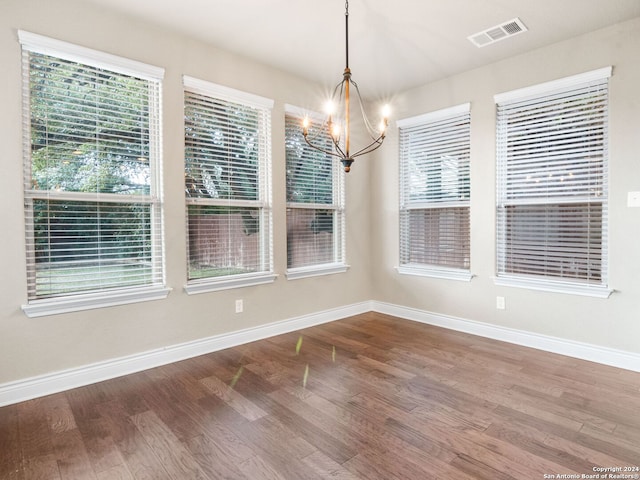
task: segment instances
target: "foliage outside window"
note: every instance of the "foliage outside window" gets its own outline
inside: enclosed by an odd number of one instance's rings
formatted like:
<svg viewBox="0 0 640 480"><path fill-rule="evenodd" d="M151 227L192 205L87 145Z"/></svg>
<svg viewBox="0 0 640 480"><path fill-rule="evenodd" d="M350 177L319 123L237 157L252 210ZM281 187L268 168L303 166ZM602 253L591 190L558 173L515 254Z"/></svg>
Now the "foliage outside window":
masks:
<svg viewBox="0 0 640 480"><path fill-rule="evenodd" d="M272 256L270 190L270 120L272 101L185 76L185 192L187 208L188 244L188 280L187 291L191 293L272 281Z"/></svg>
<svg viewBox="0 0 640 480"><path fill-rule="evenodd" d="M608 79L612 69L607 68L565 79L496 96L497 110L497 261L498 283L532 288L607 297L610 292L607 288L607 239Z"/></svg>
<svg viewBox="0 0 640 480"><path fill-rule="evenodd" d="M468 103L458 106L398 121L400 152L400 272L453 279L470 280L470 107Z"/></svg>
<svg viewBox="0 0 640 480"><path fill-rule="evenodd" d="M286 176L287 212L287 269L288 279L312 274L333 273L344 271L344 233L343 176L336 160L332 156L309 147L304 140L301 126L304 114L294 107L288 106L285 120ZM324 148L331 151L332 144L321 121L310 118L309 135L315 138L316 143L326 138Z"/></svg>
<svg viewBox="0 0 640 480"><path fill-rule="evenodd" d="M27 256L28 300L34 301L87 294L111 294L143 287L163 287L164 281L162 246L162 207L159 177L160 153L160 83L163 72L159 69L20 31L23 55L24 89L24 109L28 122L25 131L25 201Z"/></svg>

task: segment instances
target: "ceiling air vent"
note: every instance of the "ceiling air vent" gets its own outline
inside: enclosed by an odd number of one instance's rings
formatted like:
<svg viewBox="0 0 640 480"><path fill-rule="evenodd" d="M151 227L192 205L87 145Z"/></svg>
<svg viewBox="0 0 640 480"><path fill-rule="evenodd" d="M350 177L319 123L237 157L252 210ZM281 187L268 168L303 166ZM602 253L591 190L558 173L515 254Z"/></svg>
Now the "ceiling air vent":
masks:
<svg viewBox="0 0 640 480"><path fill-rule="evenodd" d="M478 47L482 47L524 32L528 30L519 18L515 18L515 19L505 22L499 25L467 37L472 43Z"/></svg>

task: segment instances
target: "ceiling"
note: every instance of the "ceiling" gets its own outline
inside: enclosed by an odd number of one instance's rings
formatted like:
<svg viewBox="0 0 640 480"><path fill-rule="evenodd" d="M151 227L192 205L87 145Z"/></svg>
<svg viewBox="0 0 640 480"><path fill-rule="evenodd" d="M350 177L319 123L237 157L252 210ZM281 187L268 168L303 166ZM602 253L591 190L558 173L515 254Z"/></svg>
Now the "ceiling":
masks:
<svg viewBox="0 0 640 480"><path fill-rule="evenodd" d="M364 97L374 99L417 86L629 19L640 16L640 0L439 0L349 0L349 65ZM340 82L345 63L344 0L89 0L106 8L122 12L205 41L221 48L329 86ZM510 20L519 17L529 31L481 48L474 46L466 37Z"/></svg>

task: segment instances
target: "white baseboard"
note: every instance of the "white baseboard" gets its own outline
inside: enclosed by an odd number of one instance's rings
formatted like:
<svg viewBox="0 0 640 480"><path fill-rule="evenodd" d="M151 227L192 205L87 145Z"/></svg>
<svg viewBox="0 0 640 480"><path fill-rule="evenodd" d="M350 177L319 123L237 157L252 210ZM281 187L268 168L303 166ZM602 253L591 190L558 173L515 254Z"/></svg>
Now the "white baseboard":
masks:
<svg viewBox="0 0 640 480"><path fill-rule="evenodd" d="M155 367L262 339L368 312L373 311L427 324L560 354L634 371L640 372L640 354L607 348L498 326L376 301L369 301L307 315L176 345L80 367L16 381L0 385L0 407L141 371Z"/></svg>
<svg viewBox="0 0 640 480"><path fill-rule="evenodd" d="M0 407L102 381L137 372L231 347L333 321L371 311L371 302L360 303L315 313L229 333L197 340L89 365L7 383L0 385Z"/></svg>
<svg viewBox="0 0 640 480"><path fill-rule="evenodd" d="M633 371L640 372L640 354L593 345L494 325L415 309L381 302L373 301L372 306L373 311L427 324L520 345L585 360Z"/></svg>

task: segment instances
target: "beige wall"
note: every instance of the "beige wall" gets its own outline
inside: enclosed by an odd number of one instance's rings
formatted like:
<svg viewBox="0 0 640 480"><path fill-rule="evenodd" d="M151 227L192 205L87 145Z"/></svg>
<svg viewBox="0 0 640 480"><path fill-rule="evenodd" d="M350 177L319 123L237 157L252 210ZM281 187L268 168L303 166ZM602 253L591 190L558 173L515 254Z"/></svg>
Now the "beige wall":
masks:
<svg viewBox="0 0 640 480"><path fill-rule="evenodd" d="M321 88L284 73L137 20L115 15L79 0L0 0L0 136L2 171L0 182L2 240L0 254L0 384L17 380L365 301L372 299L442 314L640 353L640 251L640 209L626 208L626 192L640 189L640 60L640 19L632 21L397 95L393 100L395 118L403 118L470 101L472 105L472 272L477 276L469 283L397 275L396 269L398 253L398 170L396 129L372 159L357 162L347 180L347 256L351 269L345 274L290 281L285 280L286 252L284 157L284 103L314 108L321 103ZM167 281L173 291L166 300L30 319L19 308L26 300L26 290L22 188L21 72L18 28L166 68L163 103L166 218ZM607 300L494 286L495 126L493 94L602 67L612 64L610 123L610 285L617 291ZM276 273L281 274L274 284L191 296L184 294L186 253L183 188L182 73L274 99L273 128L274 255ZM506 297L506 311L495 310L495 295ZM244 298L245 313L234 314L234 300Z"/></svg>
<svg viewBox="0 0 640 480"><path fill-rule="evenodd" d="M393 101L395 118L405 118L471 101L471 272L477 276L469 283L399 275L394 268L398 263L398 181L397 128L389 137L386 151L378 155L373 164L371 192L373 211L381 212L379 221L372 224L372 258L381 260L374 263L374 299L417 309L636 353L640 350L640 208L627 208L627 191L640 191L640 18L465 73L397 95ZM609 220L609 284L615 291L608 300L495 286L492 278L495 274L495 106L493 100L495 94L608 66L614 66L610 86L609 171L610 175ZM496 310L496 296L506 297L506 310Z"/></svg>
<svg viewBox="0 0 640 480"><path fill-rule="evenodd" d="M292 281L286 280L286 243L284 137L284 103L315 109L322 105L322 89L284 73L137 20L112 14L80 0L0 0L0 136L2 171L0 182L2 240L0 254L0 384L20 379L106 360L369 300L371 295L369 262L367 186L369 181L368 162L360 162L347 179L347 260L351 267L347 273ZM163 90L164 128L164 169L167 283L173 290L165 300L37 318L27 318L19 307L27 301L25 264L22 183L21 53L17 38L18 28L166 68ZM183 74L275 99L272 121L274 250L275 272L280 275L274 284L188 296L183 289L186 279L186 248L184 215L182 93L181 78ZM244 314L234 314L235 299L244 299Z"/></svg>

